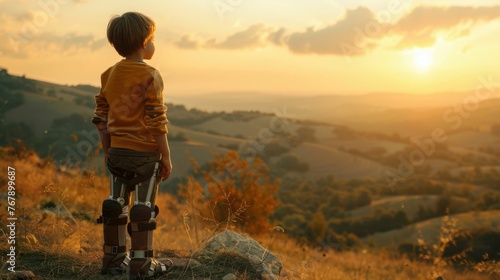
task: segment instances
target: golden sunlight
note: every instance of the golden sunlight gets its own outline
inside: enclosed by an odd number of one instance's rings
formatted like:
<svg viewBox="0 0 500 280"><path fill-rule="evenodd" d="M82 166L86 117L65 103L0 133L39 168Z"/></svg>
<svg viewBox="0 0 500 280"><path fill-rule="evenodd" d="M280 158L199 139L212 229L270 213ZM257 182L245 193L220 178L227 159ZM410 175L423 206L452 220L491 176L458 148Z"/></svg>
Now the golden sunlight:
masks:
<svg viewBox="0 0 500 280"><path fill-rule="evenodd" d="M413 63L417 70L423 71L427 70L432 66L433 62L433 55L432 50L428 49L415 49L412 51L413 59Z"/></svg>

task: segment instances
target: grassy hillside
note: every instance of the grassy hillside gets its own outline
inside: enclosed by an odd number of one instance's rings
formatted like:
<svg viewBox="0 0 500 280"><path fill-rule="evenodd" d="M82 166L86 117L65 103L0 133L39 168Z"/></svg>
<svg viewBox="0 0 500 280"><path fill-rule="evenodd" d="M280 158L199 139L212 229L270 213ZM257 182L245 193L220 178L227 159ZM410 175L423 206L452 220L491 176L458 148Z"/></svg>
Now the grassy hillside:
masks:
<svg viewBox="0 0 500 280"><path fill-rule="evenodd" d="M308 171L303 173L306 178L312 180L329 176L333 176L337 178L347 179L360 178L373 178L378 179L383 177L383 166L380 164L371 160L344 152L334 148L314 143L306 143L299 146L293 150L293 153L297 155L300 160L308 163L309 167Z"/></svg>
<svg viewBox="0 0 500 280"><path fill-rule="evenodd" d="M413 224L404 228L387 232L374 234L368 239L378 246L396 246L405 243L415 243L416 240L422 239L426 242L433 244L439 241L441 231L443 226L443 222L449 218L442 218L440 217ZM493 210L487 211L465 213L451 215L448 217L456 222L455 228L467 230L478 228L491 228L496 230L500 229L500 210Z"/></svg>
<svg viewBox="0 0 500 280"><path fill-rule="evenodd" d="M110 279L99 274L102 238L101 226L93 223L100 213L100 203L107 195L108 178L78 169L63 171L49 161L38 158L34 153L4 149L0 153L0 165L14 167L16 171L16 198L18 225L16 249L17 253L16 270L30 270L43 279ZM309 245L298 242L285 233L272 232L253 237L269 250L278 256L283 264L282 279L413 279L417 280L432 279L441 275L448 279L468 280L485 279L495 279L499 274L497 265L485 263L467 270L456 270L450 265L441 262L433 264L411 260L394 252L382 248L362 247L347 251L338 251L336 242L329 237L319 240L317 245ZM155 251L157 255L174 255L190 257L203 245L196 240L192 217L186 218L189 207L168 194L160 194L157 201L162 210L158 218L159 227L155 232ZM199 241L213 234L213 229L209 226L198 228ZM1 242L0 251L5 257L7 251L6 242ZM0 219L6 219L6 212L0 212ZM243 273L236 277L241 280L247 279ZM491 212L491 216L498 216L498 212ZM1 229L6 232L6 225L2 224ZM193 279L189 276L181 279Z"/></svg>
<svg viewBox="0 0 500 280"><path fill-rule="evenodd" d="M9 111L5 114L6 121L24 122L31 128L35 135L42 135L51 128L52 123L56 119L68 116L75 113L83 116L89 120L92 116L93 111L90 107L77 104L73 101L78 97L62 93L55 96L50 96L43 94L24 91L19 93L24 95L24 104Z"/></svg>
<svg viewBox="0 0 500 280"><path fill-rule="evenodd" d="M342 262L346 269L326 265L328 271L352 278L361 278L360 273L378 275L364 278L391 279L388 274L341 261L341 255L362 258L357 252L370 249L369 262L386 258L381 251L387 249L391 257L401 258L397 250L388 246L410 243L418 249L418 231L437 238L442 227L439 223L448 212L468 226L458 223L457 232L480 238L480 229L494 235L500 230L495 216L500 208L500 125L493 116L500 103L493 99L483 102L455 131L441 116L448 107L443 96L421 97L397 96L399 104L385 103L381 95L380 100L352 97L310 98L311 104L320 104L317 111L326 113L329 107L335 121L321 122L304 119L309 107L294 112L288 108L272 113L256 111L206 111L168 102L169 136L174 167L172 177L161 185L166 208L170 209L175 219L166 220L162 233L167 239L171 234L183 235L184 219L178 214L185 209L177 197L179 185L195 179L206 194L210 185L200 173L194 174L191 158L198 162L201 170L207 171L215 153L223 155L230 151L236 151L242 159L261 158L272 179L281 182L275 198L279 203L270 219L273 224L282 226L287 234L283 256L290 259L289 268L312 258L304 252L328 242L332 243L334 254L328 261ZM20 199L32 212L31 220L38 221L35 217L42 217L41 226L60 226L61 221L91 230L96 229L90 222L99 211L101 197L106 195L106 181L101 149L95 128L90 122L93 108L93 97L99 89L88 86L62 86L9 75L0 77L1 118L0 145L14 151L5 161L11 160L22 168L20 186L28 190ZM72 237L64 241L72 254L84 247L97 248L100 237L92 235L89 241ZM316 270L291 269L287 272L294 276L307 275L313 279L325 279L325 274ZM388 270L403 278L424 279L422 274L391 266ZM457 266L461 272L473 270L478 260L469 260L470 265L459 266L446 259L449 266ZM446 141L432 140L432 130L442 127ZM41 242L45 235L38 235L37 243L52 246L52 239ZM500 259L500 254L494 252L489 254L491 260ZM302 97L290 99L305 104L308 99ZM500 248L493 243L481 249ZM42 159L28 153L33 148ZM186 250L186 243L178 243L179 249ZM67 186L79 186L76 193ZM294 258L297 254L304 257L298 261ZM288 242L300 244L296 249ZM184 236L178 240L187 241L189 237ZM468 243L471 251L478 249ZM330 104L326 100L338 102Z"/></svg>
<svg viewBox="0 0 500 280"><path fill-rule="evenodd" d="M483 131L464 131L455 133L450 136L448 141L452 144L461 147L471 148L484 147L500 147L500 139L499 137Z"/></svg>
<svg viewBox="0 0 500 280"><path fill-rule="evenodd" d="M400 209L404 209L410 218L416 218L418 210L420 206L425 207L433 207L438 199L438 196L416 195L414 196L398 196L382 197L374 201L369 205L347 212L352 217L356 217L367 216L378 211L383 210Z"/></svg>

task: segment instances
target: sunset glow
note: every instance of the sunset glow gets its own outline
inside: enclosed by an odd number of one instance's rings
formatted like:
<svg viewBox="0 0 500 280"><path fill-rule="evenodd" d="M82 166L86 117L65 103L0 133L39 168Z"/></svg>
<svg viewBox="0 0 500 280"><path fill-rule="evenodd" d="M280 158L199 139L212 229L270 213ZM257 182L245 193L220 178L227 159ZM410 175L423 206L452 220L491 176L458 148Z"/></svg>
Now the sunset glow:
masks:
<svg viewBox="0 0 500 280"><path fill-rule="evenodd" d="M472 90L476 87L479 75L499 73L500 56L493 55L500 47L500 37L490 35L500 33L500 5L494 1L461 1L459 6L453 2L420 0L416 1L337 1L293 2L282 0L270 1L167 1L153 0L139 3L135 1L25 1L0 1L0 35L5 43L0 46L0 67L5 67L12 73L63 84L88 84L99 86L99 76L108 67L121 59L106 40L106 27L110 16L128 11L139 11L155 19L157 27L155 56L148 63L159 69L166 81L168 94L172 96L216 92L252 92L308 95L327 94L359 94L373 92L424 93ZM414 73L426 73L426 87L422 87L421 76ZM402 69L410 71L402 77ZM410 52L403 60L401 54Z"/></svg>
<svg viewBox="0 0 500 280"><path fill-rule="evenodd" d="M432 65L433 60L432 53L430 50L426 50L418 49L413 52L413 56L414 64L417 69L417 70L424 71L428 70Z"/></svg>

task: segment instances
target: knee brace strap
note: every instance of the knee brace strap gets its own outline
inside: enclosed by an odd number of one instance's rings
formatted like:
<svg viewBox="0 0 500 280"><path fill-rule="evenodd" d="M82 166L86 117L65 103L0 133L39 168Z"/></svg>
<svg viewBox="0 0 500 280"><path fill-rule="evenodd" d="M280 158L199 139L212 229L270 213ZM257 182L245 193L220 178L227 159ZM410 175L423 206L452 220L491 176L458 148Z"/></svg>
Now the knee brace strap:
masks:
<svg viewBox="0 0 500 280"><path fill-rule="evenodd" d="M112 225L126 225L128 221L127 217L117 218L108 218L101 216L97 219L97 223L99 224Z"/></svg>
<svg viewBox="0 0 500 280"><path fill-rule="evenodd" d="M123 225L127 224L128 219L125 217L119 218L120 214L122 214L122 207L121 205L118 201L114 200L108 199L103 201L102 210L102 215L97 219L97 223L102 223L108 225Z"/></svg>
<svg viewBox="0 0 500 280"><path fill-rule="evenodd" d="M155 230L157 225L156 222L143 223L131 222L129 225L129 231L132 232L137 232L144 231Z"/></svg>

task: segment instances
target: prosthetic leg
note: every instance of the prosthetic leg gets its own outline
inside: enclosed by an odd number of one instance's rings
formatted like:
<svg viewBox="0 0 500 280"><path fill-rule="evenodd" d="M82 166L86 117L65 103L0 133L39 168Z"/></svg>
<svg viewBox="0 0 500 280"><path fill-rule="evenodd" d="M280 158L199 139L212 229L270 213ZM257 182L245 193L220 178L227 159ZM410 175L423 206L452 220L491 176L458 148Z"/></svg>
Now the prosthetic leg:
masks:
<svg viewBox="0 0 500 280"><path fill-rule="evenodd" d="M96 221L103 224L104 243L103 248L104 253L101 273L115 275L122 274L128 266L130 260L126 248L126 228L128 217L128 206L130 194L126 187L126 184L116 176L112 175L110 177L110 195L108 199L103 202L102 209L102 216Z"/></svg>
<svg viewBox="0 0 500 280"><path fill-rule="evenodd" d="M160 167L160 163L158 161L155 166L153 176L148 180L135 185L135 199L132 207L130 211L130 222L127 227L131 237L130 263L128 268L127 268L129 279L150 279L167 273L169 267L173 266L171 262L167 264L162 263L154 259L153 249L152 245L153 241L153 232L156 228L156 218L159 213L158 207L154 205L155 195L157 192Z"/></svg>

